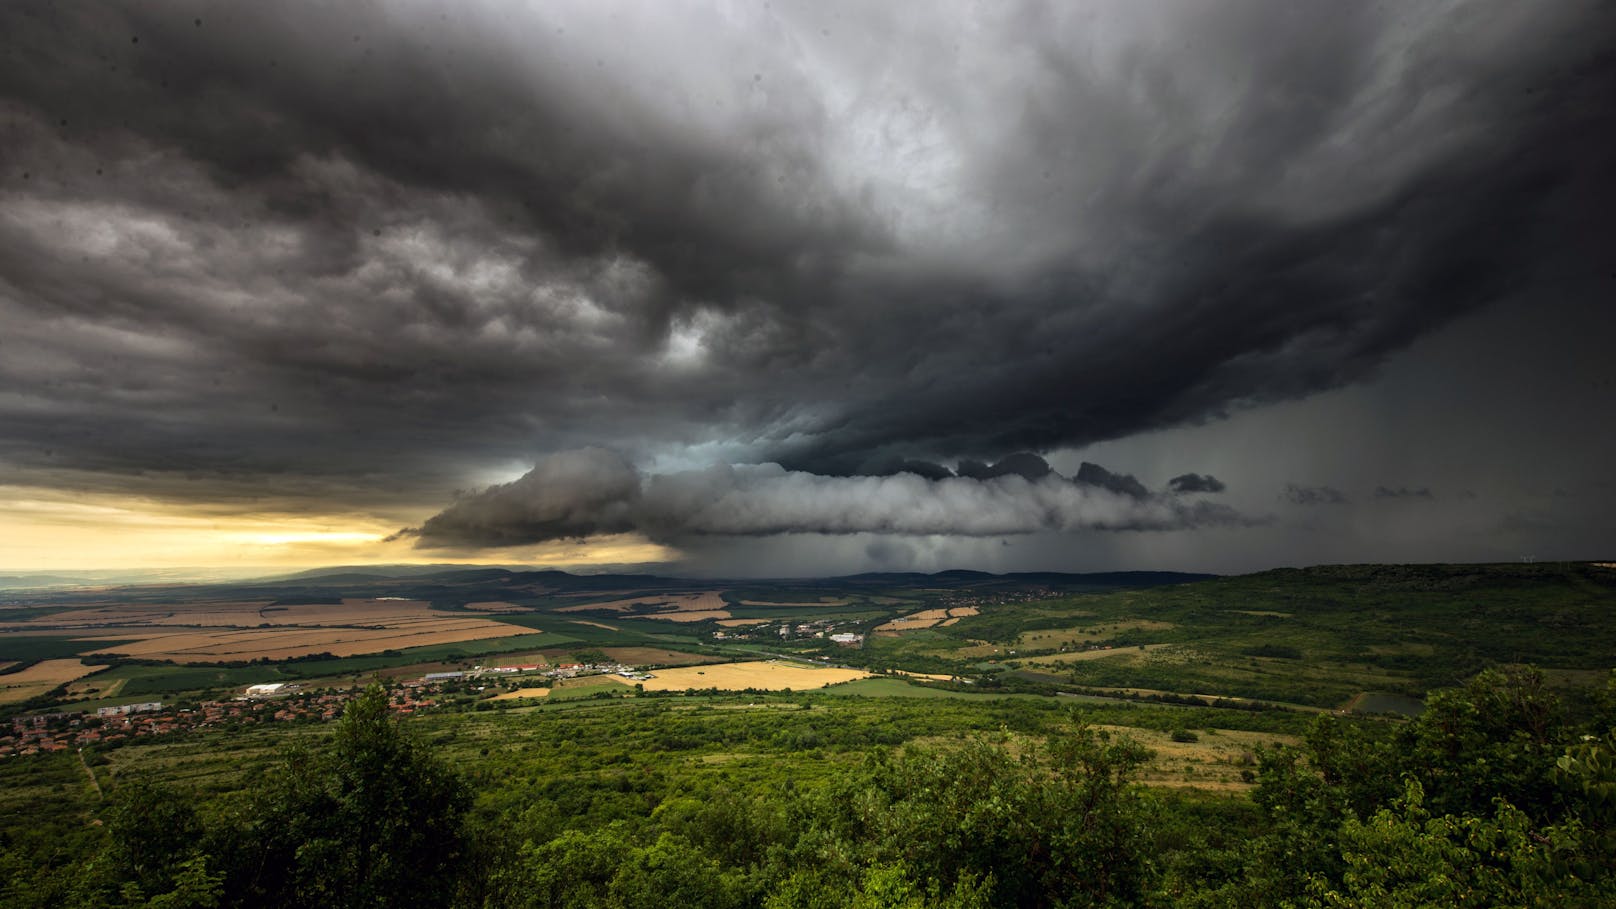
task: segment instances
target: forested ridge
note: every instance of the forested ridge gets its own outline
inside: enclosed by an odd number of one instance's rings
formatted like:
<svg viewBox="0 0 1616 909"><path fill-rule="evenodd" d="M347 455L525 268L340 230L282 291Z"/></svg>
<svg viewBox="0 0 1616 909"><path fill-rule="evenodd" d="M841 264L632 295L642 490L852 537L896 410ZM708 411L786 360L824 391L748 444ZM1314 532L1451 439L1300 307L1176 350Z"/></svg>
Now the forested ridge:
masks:
<svg viewBox="0 0 1616 909"><path fill-rule="evenodd" d="M77 754L6 768L9 785L31 772L80 811L29 819L10 813L0 842L4 906L771 907L1610 905L1616 892L1616 683L1590 692L1556 692L1530 667L1484 670L1461 688L1433 692L1422 715L1406 723L1319 715L1296 745L1260 749L1251 765L1251 797L1213 798L1136 783L1148 750L1102 723L1103 712L1028 701L943 709L892 725L858 721L860 706L829 708L811 698L750 712L743 701L679 723L668 704L620 702L547 713L396 719L380 686L353 701L334 730L282 735L237 788L201 789L170 773L103 775L104 802L88 794ZM769 756L729 771L719 750L697 762L717 772L686 771L670 756L702 746L703 729L718 739L750 735ZM554 744L541 751L500 746L499 724L537 724ZM971 718L987 726L964 735L935 734ZM1192 722L1207 711L1181 711L1172 722ZM471 749L459 736L483 735Z"/></svg>

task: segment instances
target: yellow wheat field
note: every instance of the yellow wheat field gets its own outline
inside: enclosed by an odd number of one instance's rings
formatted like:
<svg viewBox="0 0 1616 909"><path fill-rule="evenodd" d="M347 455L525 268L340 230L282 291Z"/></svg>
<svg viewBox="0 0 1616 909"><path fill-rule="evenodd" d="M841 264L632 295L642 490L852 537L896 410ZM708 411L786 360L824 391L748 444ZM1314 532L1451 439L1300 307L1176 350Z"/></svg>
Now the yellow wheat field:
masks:
<svg viewBox="0 0 1616 909"><path fill-rule="evenodd" d="M540 633L534 630L499 622L482 615L433 611L425 601L389 598L349 599L337 603L274 605L269 601L211 601L136 606L109 604L13 624L7 630L13 633L75 633L85 644L84 654L115 653L132 657L188 663L287 659L322 653L349 656L425 646Z"/></svg>
<svg viewBox="0 0 1616 909"><path fill-rule="evenodd" d="M659 619L680 622L693 622L716 618L729 619L728 605L717 590L691 594L647 595L603 602L580 604L558 608L557 612L577 612L600 611L619 613L632 613L637 618ZM656 611L641 611L650 608Z"/></svg>
<svg viewBox="0 0 1616 909"><path fill-rule="evenodd" d="M0 703L15 703L47 692L57 686L77 679L103 668L103 665L88 665L76 658L45 660L12 674L0 676Z"/></svg>
<svg viewBox="0 0 1616 909"><path fill-rule="evenodd" d="M892 620L874 629L878 632L893 632L913 630L928 628L945 621L950 617L947 609L937 608L912 613Z"/></svg>
<svg viewBox="0 0 1616 909"><path fill-rule="evenodd" d="M661 691L714 688L725 690L757 689L770 690L792 689L797 690L814 689L837 683L872 677L869 673L860 670L810 666L779 661L749 661L743 662L657 670L652 678L641 683L646 690Z"/></svg>
<svg viewBox="0 0 1616 909"><path fill-rule="evenodd" d="M504 601L479 601L465 604L464 609L471 611L497 613L524 612L529 611L524 607Z"/></svg>
<svg viewBox="0 0 1616 909"><path fill-rule="evenodd" d="M663 613L645 617L680 623L688 623L715 619L722 620L730 620L731 613L724 610L698 610Z"/></svg>
<svg viewBox="0 0 1616 909"><path fill-rule="evenodd" d="M337 656L352 656L388 650L524 635L537 635L541 632L486 620L468 619L415 622L389 628L277 628L194 631L153 635L140 640L108 646L103 652L183 663L245 661L258 659L279 660L325 652Z"/></svg>

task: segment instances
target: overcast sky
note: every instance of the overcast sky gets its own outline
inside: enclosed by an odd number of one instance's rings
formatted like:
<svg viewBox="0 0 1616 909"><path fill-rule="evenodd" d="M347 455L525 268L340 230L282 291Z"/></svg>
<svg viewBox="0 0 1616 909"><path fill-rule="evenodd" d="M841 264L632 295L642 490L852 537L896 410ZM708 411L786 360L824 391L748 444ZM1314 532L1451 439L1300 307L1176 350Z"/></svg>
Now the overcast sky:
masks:
<svg viewBox="0 0 1616 909"><path fill-rule="evenodd" d="M1616 557L1616 228L1616 7L1598 2L1289 3L1285 2L825 3L17 3L0 4L0 570L425 561L629 565L688 573L804 575L898 568L1243 570L1314 562Z"/></svg>

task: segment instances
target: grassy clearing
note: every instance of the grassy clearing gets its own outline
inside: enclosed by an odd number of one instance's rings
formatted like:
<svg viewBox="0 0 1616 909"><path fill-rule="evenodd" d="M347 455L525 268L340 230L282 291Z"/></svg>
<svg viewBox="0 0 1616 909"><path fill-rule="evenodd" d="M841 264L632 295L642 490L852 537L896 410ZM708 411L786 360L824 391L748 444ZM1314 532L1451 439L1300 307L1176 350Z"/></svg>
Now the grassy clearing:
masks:
<svg viewBox="0 0 1616 909"><path fill-rule="evenodd" d="M490 700L503 701L544 698L552 692L550 687L524 687L497 695Z"/></svg>
<svg viewBox="0 0 1616 909"><path fill-rule="evenodd" d="M1171 646L1167 644L1148 644L1051 654L1029 658L1025 662L1035 665L1049 665L1058 666L1070 663L1113 658L1130 657L1145 654Z"/></svg>
<svg viewBox="0 0 1616 909"><path fill-rule="evenodd" d="M1067 663L1059 667L1069 682L1087 687L1143 688L1182 693L1207 693L1334 708L1359 691L1376 690L1413 695L1418 693L1409 677L1368 666L1346 666L1294 660L1232 657L1196 648L1177 646L1146 652L1125 653L1116 658Z"/></svg>
<svg viewBox="0 0 1616 909"><path fill-rule="evenodd" d="M1412 717L1420 714L1424 708L1423 700L1399 695L1373 692L1362 692L1349 700L1344 709L1356 713L1386 713Z"/></svg>
<svg viewBox="0 0 1616 909"><path fill-rule="evenodd" d="M1132 634L1168 631L1178 627L1175 623L1149 619L1125 619L1120 621L1084 623L1068 628L1024 632L1015 639L1014 647L1019 650L1044 650L1083 645L1090 643L1101 643Z"/></svg>
<svg viewBox="0 0 1616 909"><path fill-rule="evenodd" d="M1002 698L1007 695L935 688L916 685L902 679L888 678L868 678L835 685L824 689L825 693L839 696L862 697L895 697L925 699L944 699L989 700ZM1039 697L1032 695L1018 695L1018 697Z"/></svg>
<svg viewBox="0 0 1616 909"><path fill-rule="evenodd" d="M598 693L623 694L630 693L632 683L617 676L607 675L597 675L570 679L558 680L551 688L548 697L552 700L561 700L591 696Z"/></svg>
<svg viewBox="0 0 1616 909"><path fill-rule="evenodd" d="M1255 755L1258 748L1298 743L1301 739L1290 735L1211 728L1191 731L1197 742L1175 742L1172 732L1138 727L1103 724L1096 727L1134 739L1151 750L1153 755L1140 774L1140 781L1148 785L1221 791L1243 791L1253 788L1253 783L1242 777L1242 771L1255 771Z"/></svg>

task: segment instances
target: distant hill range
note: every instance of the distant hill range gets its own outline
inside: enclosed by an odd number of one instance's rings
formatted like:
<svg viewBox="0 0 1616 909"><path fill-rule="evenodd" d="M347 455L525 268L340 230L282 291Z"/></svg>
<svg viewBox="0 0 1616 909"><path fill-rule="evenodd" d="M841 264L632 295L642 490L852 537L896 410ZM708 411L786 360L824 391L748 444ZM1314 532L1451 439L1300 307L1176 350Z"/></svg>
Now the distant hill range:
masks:
<svg viewBox="0 0 1616 909"><path fill-rule="evenodd" d="M1141 571L1088 573L1026 572L999 574L966 570L950 570L933 573L900 572L868 573L842 577L769 579L680 578L646 574L574 574L566 571L508 567L442 565L414 566L346 566L240 580L188 582L167 573L130 577L104 572L21 575L0 579L0 589L53 591L52 599L75 598L74 588L96 588L83 596L102 596L107 587L122 587L129 595L182 585L212 595L298 599L305 602L346 597L394 596L436 601L579 595L601 590L629 595L742 588L760 596L770 591L816 591L828 596L837 591L868 591L881 588L977 589L1009 589L1046 588L1051 592L1085 592L1181 584L1218 577L1212 574Z"/></svg>
<svg viewBox="0 0 1616 909"><path fill-rule="evenodd" d="M1055 589L1108 589L1120 587L1146 587L1194 582L1218 576L1200 573L1135 571L1094 573L1018 572L999 574L966 570L949 570L932 573L902 572L868 573L841 577L765 579L682 578L643 574L575 574L558 570L529 570L498 568L450 568L398 574L360 571L308 572L264 582L248 582L239 586L360 586L370 584L393 588L429 585L540 588L556 593L598 590L695 590L730 587L812 589L835 589L881 587L923 587L946 588L1043 585Z"/></svg>

